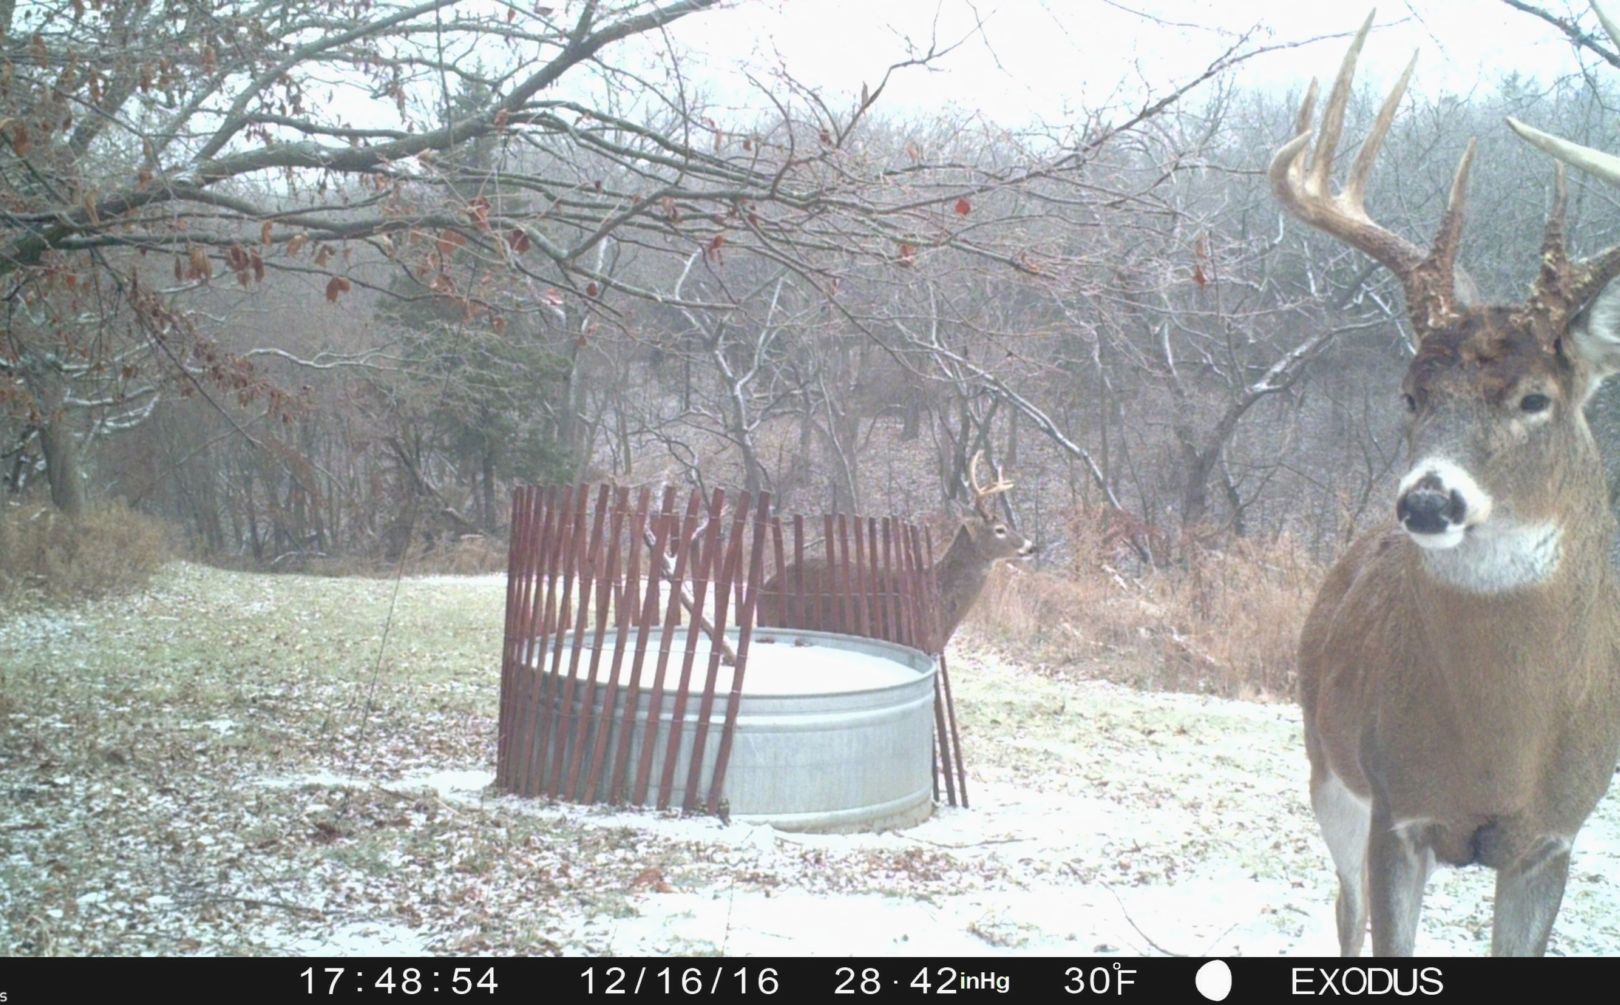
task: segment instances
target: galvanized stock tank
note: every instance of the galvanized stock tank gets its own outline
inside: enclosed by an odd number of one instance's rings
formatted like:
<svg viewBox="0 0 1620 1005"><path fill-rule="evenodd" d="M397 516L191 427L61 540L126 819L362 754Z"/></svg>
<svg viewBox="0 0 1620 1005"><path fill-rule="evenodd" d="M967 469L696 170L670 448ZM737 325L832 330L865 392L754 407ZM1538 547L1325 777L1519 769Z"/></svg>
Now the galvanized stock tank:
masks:
<svg viewBox="0 0 1620 1005"><path fill-rule="evenodd" d="M731 819L792 830L830 832L899 828L919 823L932 813L936 662L919 650L880 640L806 630L755 628L746 659L735 733L722 791ZM681 722L669 805L679 808L689 771L709 661L709 639L700 630ZM688 629L675 627L657 719L647 806L654 802L665 767ZM646 743L656 663L664 629L649 628L627 763L639 766ZM719 667L703 754L701 777L712 778L725 721L732 667ZM584 740L587 756L604 721L605 678L619 640L608 630L600 642L600 673ZM577 641L582 652L569 707L562 720L578 723L587 689L583 684L596 639L588 634ZM618 748L631 660L625 657L620 671L619 694L609 723L608 750ZM548 659L540 676L547 679L540 698L555 715L563 697ZM625 792L610 800L611 772L605 772L595 792L583 794L586 802L624 802ZM560 758L565 764L573 757L574 737L570 734ZM620 787L632 789L636 771L631 769ZM568 659L563 659L560 674L567 675ZM737 630L727 632L735 645Z"/></svg>

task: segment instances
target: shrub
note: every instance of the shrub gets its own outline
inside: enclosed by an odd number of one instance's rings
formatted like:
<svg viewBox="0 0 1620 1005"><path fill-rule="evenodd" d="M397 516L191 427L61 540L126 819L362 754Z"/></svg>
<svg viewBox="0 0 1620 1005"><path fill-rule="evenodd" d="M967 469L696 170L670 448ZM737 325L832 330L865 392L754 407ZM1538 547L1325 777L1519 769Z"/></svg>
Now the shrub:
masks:
<svg viewBox="0 0 1620 1005"><path fill-rule="evenodd" d="M69 518L46 504L0 505L0 597L12 602L35 598L57 604L142 589L157 568L173 555L174 548L165 524L116 501L98 506L78 518Z"/></svg>
<svg viewBox="0 0 1620 1005"><path fill-rule="evenodd" d="M329 556L287 556L267 564L242 563L242 567L260 571L304 574L328 577L345 577L392 578L402 573L407 576L436 575L473 575L506 572L508 559L508 544L501 539L471 534L452 539L414 542L402 560L375 554L356 554Z"/></svg>
<svg viewBox="0 0 1620 1005"><path fill-rule="evenodd" d="M1080 520L1072 539L1076 543L1074 567L1066 573L999 566L966 622L978 637L1013 646L1057 672L1076 672L1145 688L1190 691L1234 697L1292 700L1295 688L1297 636L1325 570L1287 536L1264 542L1237 538L1219 550L1185 543L1180 561L1168 566L1126 571L1133 563L1117 561L1104 526Z"/></svg>

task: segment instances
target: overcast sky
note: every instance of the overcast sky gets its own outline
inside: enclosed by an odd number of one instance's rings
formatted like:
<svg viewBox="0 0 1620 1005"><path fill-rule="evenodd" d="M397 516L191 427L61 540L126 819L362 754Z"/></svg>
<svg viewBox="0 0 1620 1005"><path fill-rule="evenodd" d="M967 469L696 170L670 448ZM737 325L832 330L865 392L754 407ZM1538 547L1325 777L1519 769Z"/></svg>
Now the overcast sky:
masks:
<svg viewBox="0 0 1620 1005"><path fill-rule="evenodd" d="M1157 94L1196 75L1246 31L1266 45L1355 30L1369 7L1308 0L791 0L737 0L730 9L685 19L672 34L680 45L700 56L700 74L734 81L737 66L764 71L779 61L830 95L858 95L863 82L875 84L886 66L904 56L906 39L968 40L933 72L913 70L894 80L882 103L890 115L923 112L949 105L980 111L994 121L1013 126L1036 117L1066 121L1074 108L1094 107L1121 91L1140 96L1144 81ZM1554 28L1495 0L1385 0L1363 58L1362 81L1388 84L1416 49L1420 54L1415 87L1424 91L1468 91L1509 69L1548 78L1576 68L1573 50ZM1291 88L1336 70L1347 40L1336 39L1259 57L1243 68L1238 79L1249 86ZM1160 26L1133 10L1159 18Z"/></svg>

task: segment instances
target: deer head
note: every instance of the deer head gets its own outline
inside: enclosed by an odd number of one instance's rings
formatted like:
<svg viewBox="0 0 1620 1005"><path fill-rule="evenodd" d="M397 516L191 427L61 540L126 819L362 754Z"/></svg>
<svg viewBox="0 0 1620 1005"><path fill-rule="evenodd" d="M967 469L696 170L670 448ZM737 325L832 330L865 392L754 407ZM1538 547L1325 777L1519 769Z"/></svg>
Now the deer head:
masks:
<svg viewBox="0 0 1620 1005"><path fill-rule="evenodd" d="M987 484L979 477L984 452L974 453L969 470L970 487L973 494L972 514L962 520L952 547L957 547L957 541L965 542L975 556L988 565L997 560L1029 557L1037 551L1034 542L1019 533L995 513L991 500L1013 489L1013 483L1005 479L1000 466L996 468L994 481Z"/></svg>
<svg viewBox="0 0 1620 1005"><path fill-rule="evenodd" d="M1399 483L1396 517L1415 543L1437 552L1524 532L1539 540L1575 488L1594 489L1597 455L1581 409L1600 381L1620 366L1620 294L1610 283L1620 271L1620 248L1579 262L1570 261L1564 242L1565 184L1561 165L1555 174L1555 193L1543 236L1540 269L1526 301L1508 306L1470 306L1460 296L1456 262L1474 143L1462 154L1436 236L1426 252L1371 220L1363 203L1367 179L1412 73L1410 63L1382 106L1339 194L1331 193L1331 174L1357 58L1372 20L1370 15L1347 53L1316 134L1310 128L1316 93L1314 81L1300 111L1297 136L1277 152L1269 172L1276 196L1293 215L1367 253L1400 279L1419 348L1403 381L1401 403L1409 415L1407 438L1413 463Z"/></svg>

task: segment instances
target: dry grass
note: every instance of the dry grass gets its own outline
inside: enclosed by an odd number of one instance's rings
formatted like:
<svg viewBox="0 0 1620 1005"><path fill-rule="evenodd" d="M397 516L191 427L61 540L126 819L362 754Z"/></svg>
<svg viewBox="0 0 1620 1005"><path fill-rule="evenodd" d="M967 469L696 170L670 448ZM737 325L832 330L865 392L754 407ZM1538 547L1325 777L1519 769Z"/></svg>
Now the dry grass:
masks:
<svg viewBox="0 0 1620 1005"><path fill-rule="evenodd" d="M101 505L75 520L45 504L0 506L0 600L9 605L30 602L61 604L142 589L159 566L175 555L174 543L165 524L115 501Z"/></svg>
<svg viewBox="0 0 1620 1005"><path fill-rule="evenodd" d="M268 563L255 561L250 557L209 556L205 560L216 567L237 571L339 577L394 578L400 575L474 575L507 572L508 544L504 540L478 535L467 535L456 539L413 544L403 560L368 554L312 555L289 554Z"/></svg>
<svg viewBox="0 0 1620 1005"><path fill-rule="evenodd" d="M977 636L1020 650L1050 670L1102 678L1147 689L1187 691L1261 700L1292 700L1295 688L1295 663L1298 634L1325 569L1287 537L1265 542L1238 540L1219 552L1190 544L1177 564L1132 575L1119 571L1125 564L1113 561L1105 527L1081 520L1074 536L1079 557L1069 575L1007 566L999 567L966 622Z"/></svg>
<svg viewBox="0 0 1620 1005"><path fill-rule="evenodd" d="M298 565L297 572L326 576L352 576L394 578L399 575L473 575L506 572L508 562L508 544L504 540L478 535L466 535L459 538L413 542L403 559L389 559L379 555L355 555L326 558L312 558Z"/></svg>
<svg viewBox="0 0 1620 1005"><path fill-rule="evenodd" d="M454 541L438 545L413 548L407 559L408 566L415 574L468 575L507 572L509 547L504 540L482 536L466 536Z"/></svg>

